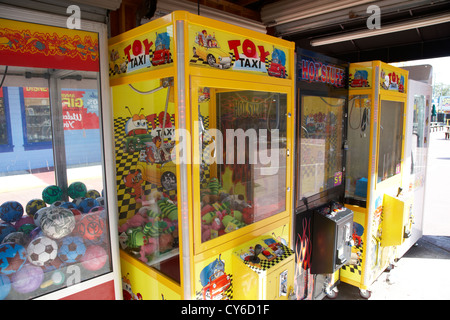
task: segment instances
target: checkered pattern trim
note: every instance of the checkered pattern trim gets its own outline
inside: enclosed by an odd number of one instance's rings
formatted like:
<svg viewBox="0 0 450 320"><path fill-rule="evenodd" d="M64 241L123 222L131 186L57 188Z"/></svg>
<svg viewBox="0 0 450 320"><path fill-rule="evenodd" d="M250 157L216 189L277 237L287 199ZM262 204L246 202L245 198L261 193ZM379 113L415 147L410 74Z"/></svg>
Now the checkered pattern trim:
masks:
<svg viewBox="0 0 450 320"><path fill-rule="evenodd" d="M281 255L270 261L261 259L261 261L257 264L250 263L247 261L243 261L245 265L246 265L252 270L259 274L260 274L266 271L280 262L289 257L295 252L286 246L282 245L284 253Z"/></svg>
<svg viewBox="0 0 450 320"><path fill-rule="evenodd" d="M363 254L363 242L361 242L361 244L354 247L358 250L359 254L359 256L357 265L352 264L350 265L346 265L342 266L341 270L346 271L361 276L362 272Z"/></svg>
<svg viewBox="0 0 450 320"><path fill-rule="evenodd" d="M189 62L192 64L202 65L207 66L209 66L208 62L202 59L202 58L195 54L196 55L193 55ZM236 58L234 54L234 52L228 52L231 57L232 57L231 61L231 65L230 68L232 68L233 67L236 60ZM265 61L266 74L267 73L270 66L271 60L269 60L266 56ZM288 73L286 70L286 78L289 78Z"/></svg>

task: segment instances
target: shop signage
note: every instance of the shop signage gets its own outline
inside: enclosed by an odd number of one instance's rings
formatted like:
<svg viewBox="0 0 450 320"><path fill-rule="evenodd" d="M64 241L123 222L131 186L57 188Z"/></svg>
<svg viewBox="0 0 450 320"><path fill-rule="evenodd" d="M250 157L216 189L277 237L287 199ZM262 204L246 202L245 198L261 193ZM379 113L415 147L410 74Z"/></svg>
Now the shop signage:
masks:
<svg viewBox="0 0 450 320"><path fill-rule="evenodd" d="M98 34L79 30L75 30L10 20L6 19L0 19L0 60L2 65L21 66L41 68L67 69L99 72Z"/></svg>
<svg viewBox="0 0 450 320"><path fill-rule="evenodd" d="M405 82L406 74L402 74L389 69L385 67L381 69L380 78L380 87L385 90L396 91L401 93L405 93Z"/></svg>
<svg viewBox="0 0 450 320"><path fill-rule="evenodd" d="M317 82L326 84L331 85L338 88L344 87L346 78L345 73L345 69L330 63L320 61L320 60L302 56L298 61L299 65L298 68L299 72L298 76L300 81Z"/></svg>
<svg viewBox="0 0 450 320"><path fill-rule="evenodd" d="M167 26L152 31L139 36L110 46L109 55L109 69L110 79L114 79L123 76L148 71L154 68L167 66L173 63L173 55L171 50L173 47L173 26Z"/></svg>
<svg viewBox="0 0 450 320"><path fill-rule="evenodd" d="M290 78L289 72L289 52L286 48L269 43L227 32L194 24L189 24L189 37L188 44L191 49L191 53L190 64L192 65L223 70L236 71L262 75L281 78Z"/></svg>
<svg viewBox="0 0 450 320"><path fill-rule="evenodd" d="M85 89L81 90L71 89L64 89L61 91L62 107L62 114L64 130L99 129L98 104L98 94L96 89ZM24 99L33 99L40 98L49 99L49 89L44 87L23 87Z"/></svg>

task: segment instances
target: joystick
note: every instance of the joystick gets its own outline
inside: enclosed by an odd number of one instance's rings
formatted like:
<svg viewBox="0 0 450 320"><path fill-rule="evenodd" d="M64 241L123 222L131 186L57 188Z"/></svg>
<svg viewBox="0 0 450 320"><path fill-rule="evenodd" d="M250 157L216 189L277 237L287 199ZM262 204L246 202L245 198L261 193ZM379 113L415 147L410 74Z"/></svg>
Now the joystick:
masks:
<svg viewBox="0 0 450 320"><path fill-rule="evenodd" d="M260 244L256 244L254 248L254 256L250 257L249 262L256 264L260 262L260 258L258 256L262 251L262 246Z"/></svg>

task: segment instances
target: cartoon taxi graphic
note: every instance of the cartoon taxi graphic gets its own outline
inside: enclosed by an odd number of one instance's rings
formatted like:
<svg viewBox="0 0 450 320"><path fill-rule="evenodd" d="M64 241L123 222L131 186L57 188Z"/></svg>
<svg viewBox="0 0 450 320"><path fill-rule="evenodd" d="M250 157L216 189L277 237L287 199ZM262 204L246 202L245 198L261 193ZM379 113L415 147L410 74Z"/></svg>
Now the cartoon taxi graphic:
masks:
<svg viewBox="0 0 450 320"><path fill-rule="evenodd" d="M367 87L369 86L368 81L368 72L365 70L356 70L353 78L351 81L350 86L353 87Z"/></svg>
<svg viewBox="0 0 450 320"><path fill-rule="evenodd" d="M164 32L165 33L161 33L157 34L155 44L155 50L153 54L153 57L151 62L153 66L159 65L166 64L171 62L170 41L170 37L168 33Z"/></svg>
<svg viewBox="0 0 450 320"><path fill-rule="evenodd" d="M225 291L230 287L231 283L230 276L220 270L218 270L210 277L209 282L202 290L203 294L203 300L222 300L227 297L225 297Z"/></svg>
<svg viewBox="0 0 450 320"><path fill-rule="evenodd" d="M112 71L116 74L126 73L127 71L127 62L126 58L122 57L120 57L119 52L113 49L110 53L110 60L109 65L110 71Z"/></svg>
<svg viewBox="0 0 450 320"><path fill-rule="evenodd" d="M281 78L286 78L286 71L285 64L286 60L284 52L278 49L274 49L272 55L272 61L270 64L268 71L269 76L271 76Z"/></svg>
<svg viewBox="0 0 450 320"><path fill-rule="evenodd" d="M212 67L223 69L227 69L231 67L231 63L232 57L229 53L221 49L213 33L212 37L206 30L201 31L203 32L198 32L196 36L195 41L193 48L193 55L197 56L208 63Z"/></svg>

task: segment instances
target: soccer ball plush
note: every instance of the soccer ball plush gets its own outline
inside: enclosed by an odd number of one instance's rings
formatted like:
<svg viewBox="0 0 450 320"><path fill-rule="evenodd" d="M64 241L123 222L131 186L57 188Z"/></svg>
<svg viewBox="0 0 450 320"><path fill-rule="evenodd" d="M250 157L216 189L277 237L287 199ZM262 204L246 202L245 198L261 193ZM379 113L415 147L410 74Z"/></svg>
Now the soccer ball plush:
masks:
<svg viewBox="0 0 450 320"><path fill-rule="evenodd" d="M34 217L34 224L39 227L41 226L40 223L42 217L46 212L51 210L53 208L51 207L45 207L40 209L34 214L33 219Z"/></svg>
<svg viewBox="0 0 450 320"><path fill-rule="evenodd" d="M105 207L105 198L103 197L100 197L96 198L96 199L100 206Z"/></svg>
<svg viewBox="0 0 450 320"><path fill-rule="evenodd" d="M40 209L46 207L46 202L40 199L31 199L27 204L25 209L27 214L28 215L32 217L33 217L36 212Z"/></svg>
<svg viewBox="0 0 450 320"><path fill-rule="evenodd" d="M70 236L72 237L67 237L62 240L62 243L58 252L58 256L63 262L68 263L73 263L79 261L86 251L86 248L82 239L82 238L75 236Z"/></svg>
<svg viewBox="0 0 450 320"><path fill-rule="evenodd" d="M31 292L39 288L44 278L44 274L42 268L37 266L29 265L25 265L21 270L14 274L11 278L12 288L16 291L23 294Z"/></svg>
<svg viewBox="0 0 450 320"><path fill-rule="evenodd" d="M11 289L11 284L8 276L0 275L0 300L4 300L8 295Z"/></svg>
<svg viewBox="0 0 450 320"><path fill-rule="evenodd" d="M24 232L16 231L18 232L13 232L7 235L2 241L2 243L16 243L20 245L25 246L28 242L28 238L25 234Z"/></svg>
<svg viewBox="0 0 450 320"><path fill-rule="evenodd" d="M95 241L100 239L105 231L106 228L106 224L104 219L100 217L98 213L89 213L91 214L84 215L77 225L76 230L77 233L86 240Z"/></svg>
<svg viewBox="0 0 450 320"><path fill-rule="evenodd" d="M50 205L53 207L57 207L61 206L66 202L62 200L58 200L54 202Z"/></svg>
<svg viewBox="0 0 450 320"><path fill-rule="evenodd" d="M88 247L85 254L81 259L81 263L84 268L88 270L95 271L101 269L105 264L108 258L108 255L104 248L98 245L93 245Z"/></svg>
<svg viewBox="0 0 450 320"><path fill-rule="evenodd" d="M60 239L68 235L72 232L75 227L75 219L74 215L70 209L63 208L59 207L50 207L50 209L43 213L40 219L40 226L44 234L49 237L53 239Z"/></svg>
<svg viewBox="0 0 450 320"><path fill-rule="evenodd" d="M13 243L5 243L0 245L0 273L4 275L10 275L21 269L25 263L27 258L26 249L21 245Z"/></svg>
<svg viewBox="0 0 450 320"><path fill-rule="evenodd" d="M15 227L8 223L0 223L0 242L2 242L5 237L9 234L16 231Z"/></svg>
<svg viewBox="0 0 450 320"><path fill-rule="evenodd" d="M73 198L72 204L73 202L76 206L77 209L78 207L82 201L86 199L86 197L79 197L74 199Z"/></svg>
<svg viewBox="0 0 450 320"><path fill-rule="evenodd" d="M55 201L62 200L62 196L63 194L61 188L55 185L50 185L45 188L42 193L42 198L47 204L51 204L55 202Z"/></svg>
<svg viewBox="0 0 450 320"><path fill-rule="evenodd" d="M23 206L20 203L16 201L7 201L0 206L0 217L3 221L8 222L15 222L19 220L22 216L24 212Z"/></svg>
<svg viewBox="0 0 450 320"><path fill-rule="evenodd" d="M83 213L87 213L93 208L99 206L98 201L97 203L96 199L90 198L84 198L86 199L82 200L78 206L78 209Z"/></svg>
<svg viewBox="0 0 450 320"><path fill-rule="evenodd" d="M58 248L57 243L53 240L44 236L33 239L30 243L27 248L27 255L28 261L34 265L42 267L46 264L50 263L51 261L57 257Z"/></svg>
<svg viewBox="0 0 450 320"><path fill-rule="evenodd" d="M101 196L99 192L97 190L91 189L87 191L85 196L91 198L95 199Z"/></svg>
<svg viewBox="0 0 450 320"><path fill-rule="evenodd" d="M74 182L70 184L68 188L68 194L70 198L74 199L82 197L85 197L87 190L86 186L84 183L80 182Z"/></svg>
<svg viewBox="0 0 450 320"><path fill-rule="evenodd" d="M76 204L72 202L65 202L61 204L60 207L62 207L68 209L77 208Z"/></svg>

